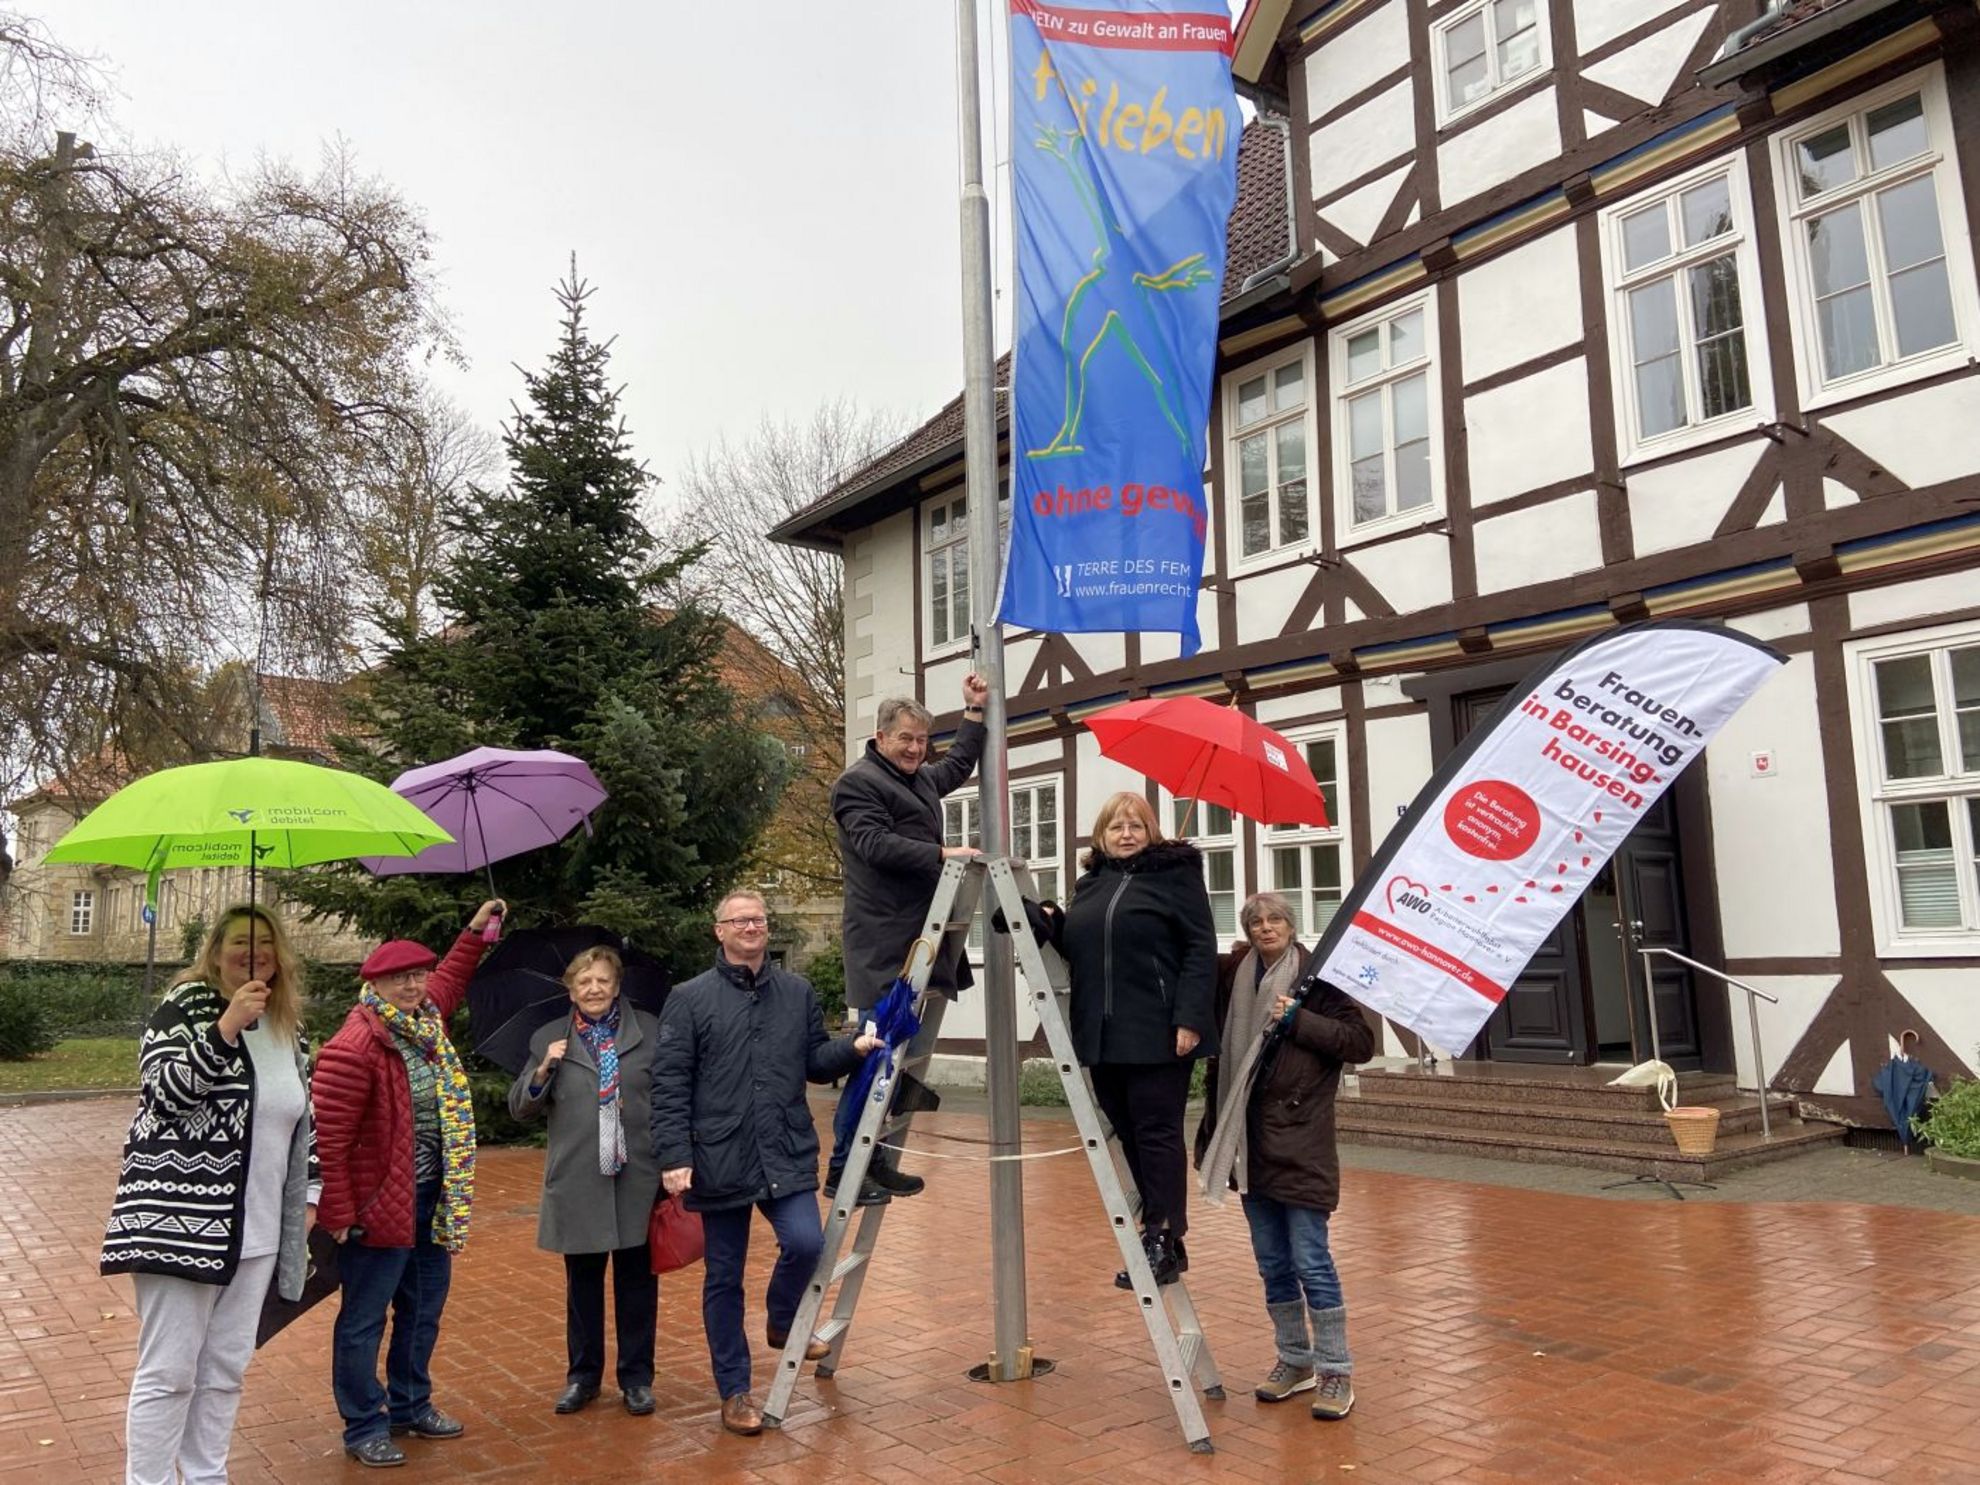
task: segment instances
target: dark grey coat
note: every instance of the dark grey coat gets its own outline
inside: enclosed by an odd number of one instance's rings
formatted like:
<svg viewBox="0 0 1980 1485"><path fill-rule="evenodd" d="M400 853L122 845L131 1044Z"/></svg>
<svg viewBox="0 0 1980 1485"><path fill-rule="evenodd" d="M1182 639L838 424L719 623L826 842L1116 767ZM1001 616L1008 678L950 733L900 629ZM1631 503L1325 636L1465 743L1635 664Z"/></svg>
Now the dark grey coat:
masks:
<svg viewBox="0 0 1980 1485"><path fill-rule="evenodd" d="M911 776L889 763L869 738L863 755L841 774L830 795L843 871L842 944L848 1006L864 1009L873 1006L898 974L910 946L921 933L943 864L941 799L964 784L974 770L986 735L982 724L965 720L942 759L926 762ZM971 983L967 960L957 953L935 967L929 987L946 992Z"/></svg>
<svg viewBox="0 0 1980 1485"><path fill-rule="evenodd" d="M601 1173L598 1158L598 1066L568 1015L539 1029L531 1041L529 1062L509 1091L510 1113L523 1122L547 1116L548 1132L537 1246L554 1253L603 1253L644 1244L660 1178L650 1135L651 1075L659 1032L653 1016L623 1001L618 1043L621 1111L626 1143L626 1165L615 1178ZM529 1097L529 1085L551 1042L567 1038L566 1055L536 1099Z"/></svg>
<svg viewBox="0 0 1980 1485"><path fill-rule="evenodd" d="M806 1081L825 1083L854 1072L862 1061L850 1037L835 1040L827 1036L814 991L805 979L768 963L758 975L718 955L716 967L673 989L663 1009L652 1075L652 1133L660 1171L690 1168L694 1174L684 1202L691 1211L721 1210L818 1188L819 1141L805 1094Z"/></svg>

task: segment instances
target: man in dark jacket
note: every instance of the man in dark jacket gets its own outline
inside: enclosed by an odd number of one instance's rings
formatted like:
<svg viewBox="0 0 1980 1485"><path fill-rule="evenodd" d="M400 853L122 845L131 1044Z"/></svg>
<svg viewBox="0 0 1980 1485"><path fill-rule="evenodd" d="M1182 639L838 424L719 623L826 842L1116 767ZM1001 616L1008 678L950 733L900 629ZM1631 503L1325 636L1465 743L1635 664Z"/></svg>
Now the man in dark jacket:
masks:
<svg viewBox="0 0 1980 1485"><path fill-rule="evenodd" d="M809 982L766 962L768 919L762 897L750 892L727 895L716 911L715 932L720 945L714 968L674 989L663 1008L652 1074L652 1131L665 1190L702 1216L705 1238L703 1314L714 1376L722 1396L722 1427L740 1434L760 1433L763 1414L750 1393L751 1372L742 1291L752 1208L764 1212L777 1238L780 1250L766 1294L766 1341L781 1350L821 1249L822 1233L816 1199L819 1142L805 1096L805 1081L826 1082L853 1073L866 1053L882 1045L878 1038L830 1039ZM822 1359L828 1348L815 1342L806 1359Z"/></svg>
<svg viewBox="0 0 1980 1485"><path fill-rule="evenodd" d="M963 680L964 719L948 751L939 762L927 762L931 713L917 702L899 697L880 703L876 734L835 783L831 798L843 873L842 947L848 1008L856 1014L873 1006L899 973L909 949L921 932L945 859L978 854L968 845L944 846L941 800L969 780L985 740L981 712L989 689L973 672ZM858 1196L862 1206L921 1191L922 1179L900 1173L885 1158L876 1158ZM834 1120L834 1145L825 1188L834 1195L857 1126L860 1105L843 1095ZM966 957L959 950L931 971L930 988L949 993L970 982Z"/></svg>

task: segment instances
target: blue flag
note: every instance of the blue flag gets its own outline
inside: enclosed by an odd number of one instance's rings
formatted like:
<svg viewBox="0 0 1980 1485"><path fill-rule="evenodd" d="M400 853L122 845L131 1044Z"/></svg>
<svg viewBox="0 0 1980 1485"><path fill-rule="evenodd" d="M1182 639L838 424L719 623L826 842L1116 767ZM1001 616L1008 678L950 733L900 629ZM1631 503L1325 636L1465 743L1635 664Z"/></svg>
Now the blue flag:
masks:
<svg viewBox="0 0 1980 1485"><path fill-rule="evenodd" d="M1012 113L1018 297L1012 421L1012 529L1000 620L1056 632L1172 630L1188 655L1201 646L1195 619L1207 520L1202 480L1229 216L1235 195L1240 122L1230 75L1231 26L1227 15L1184 9L1191 0L1101 0L1083 8L1011 0Z"/></svg>

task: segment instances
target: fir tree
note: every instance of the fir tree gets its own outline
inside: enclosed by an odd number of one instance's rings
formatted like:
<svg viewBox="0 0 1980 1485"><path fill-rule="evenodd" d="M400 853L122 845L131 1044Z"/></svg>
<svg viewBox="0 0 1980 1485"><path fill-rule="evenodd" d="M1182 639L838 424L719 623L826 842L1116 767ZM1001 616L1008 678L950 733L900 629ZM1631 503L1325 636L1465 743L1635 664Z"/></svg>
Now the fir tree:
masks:
<svg viewBox="0 0 1980 1485"><path fill-rule="evenodd" d="M557 293L564 312L562 339L543 372L525 375L527 399L504 432L510 479L500 491L472 490L468 508L454 524L459 541L434 590L446 621L438 632L421 638L387 613L377 618L392 640L387 658L354 686L352 735L336 740L342 765L379 779L480 746L562 749L589 763L611 796L590 823L561 844L497 863L495 879L517 925L593 923L611 928L683 969L699 968L711 951L707 911L746 860L770 813L786 773L781 746L745 722L718 669L724 626L714 614L692 605L663 609L656 596L697 552L660 554L639 510L650 477L633 455L608 372L610 344L592 341L584 323L590 290L573 272ZM295 874L283 888L315 916L347 916L369 933L443 944L486 891L482 875L372 877L358 868Z"/></svg>

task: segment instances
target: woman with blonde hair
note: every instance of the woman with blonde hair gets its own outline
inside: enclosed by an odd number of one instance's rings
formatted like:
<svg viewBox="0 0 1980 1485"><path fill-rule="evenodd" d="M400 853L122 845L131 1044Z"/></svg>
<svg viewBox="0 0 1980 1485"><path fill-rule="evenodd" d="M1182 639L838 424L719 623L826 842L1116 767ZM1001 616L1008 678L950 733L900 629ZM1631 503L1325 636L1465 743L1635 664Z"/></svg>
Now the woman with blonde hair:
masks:
<svg viewBox="0 0 1980 1485"><path fill-rule="evenodd" d="M1083 870L1054 934L1070 966L1070 1026L1079 1061L1089 1069L1096 1099L1115 1130L1142 1201L1143 1244L1158 1283L1171 1283L1189 1264L1185 1250L1187 1157L1182 1129L1194 1061L1217 1051L1214 999L1218 957L1213 918L1199 851L1187 841L1163 840L1153 809L1141 795L1122 791L1105 800L1096 818ZM1115 1284L1131 1288L1124 1271Z"/></svg>
<svg viewBox="0 0 1980 1485"><path fill-rule="evenodd" d="M302 969L278 920L269 909L236 906L221 915L194 964L176 979L149 1020L139 1048L140 1101L129 1131L100 1265L102 1273L132 1273L139 1321L138 1355L127 1410L127 1482L223 1482L242 1384L270 1280L286 1299L300 1299L318 1190L305 1041L301 1029Z"/></svg>
<svg viewBox="0 0 1980 1485"><path fill-rule="evenodd" d="M509 1108L518 1121L547 1118L548 1132L537 1246L563 1255L567 1281L567 1377L554 1409L562 1415L577 1412L598 1396L605 1368L605 1267L612 1266L617 1344L616 1378L626 1412L643 1416L655 1411L652 1389L658 1290L647 1247L648 1225L661 1182L650 1130L651 1079L658 1022L620 996L623 964L617 952L602 946L584 950L572 959L562 976L571 1000L570 1013L540 1028L531 1041L529 1061L509 1091Z"/></svg>

